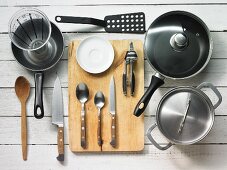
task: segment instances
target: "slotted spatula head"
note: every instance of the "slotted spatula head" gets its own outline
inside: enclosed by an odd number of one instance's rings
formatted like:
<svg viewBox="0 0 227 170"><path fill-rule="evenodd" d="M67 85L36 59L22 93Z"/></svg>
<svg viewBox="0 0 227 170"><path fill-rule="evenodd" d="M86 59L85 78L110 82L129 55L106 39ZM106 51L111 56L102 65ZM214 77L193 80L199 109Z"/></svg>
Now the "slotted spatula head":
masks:
<svg viewBox="0 0 227 170"><path fill-rule="evenodd" d="M146 32L145 27L145 14L142 12L138 12L140 13L130 13L126 14L110 15L105 17L104 20L105 22L106 20L107 26L105 27L105 31L111 33L129 33L142 34Z"/></svg>

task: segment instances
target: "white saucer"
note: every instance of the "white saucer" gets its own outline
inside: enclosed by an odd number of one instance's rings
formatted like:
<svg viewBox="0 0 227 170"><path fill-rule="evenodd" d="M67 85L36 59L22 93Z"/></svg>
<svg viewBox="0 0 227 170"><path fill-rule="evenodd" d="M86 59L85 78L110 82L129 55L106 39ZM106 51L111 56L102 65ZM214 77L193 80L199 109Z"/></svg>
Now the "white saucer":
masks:
<svg viewBox="0 0 227 170"><path fill-rule="evenodd" d="M90 73L94 73L95 74L100 73L105 71L110 67L113 62L114 58L114 51L112 46L110 42L102 38L94 36L84 39L81 43L80 43L77 49L76 55L76 59L81 68Z"/></svg>

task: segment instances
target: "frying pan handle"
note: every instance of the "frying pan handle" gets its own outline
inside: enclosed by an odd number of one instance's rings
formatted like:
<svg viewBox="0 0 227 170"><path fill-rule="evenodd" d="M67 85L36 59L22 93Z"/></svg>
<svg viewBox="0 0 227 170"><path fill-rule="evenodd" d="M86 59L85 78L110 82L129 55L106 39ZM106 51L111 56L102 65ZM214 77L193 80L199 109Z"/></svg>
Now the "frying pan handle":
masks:
<svg viewBox="0 0 227 170"><path fill-rule="evenodd" d="M160 86L164 84L163 78L164 79L161 75L157 74L152 76L151 82L147 90L140 100L136 106L134 111L134 115L138 117L143 113L147 106L153 94Z"/></svg>
<svg viewBox="0 0 227 170"><path fill-rule="evenodd" d="M61 23L68 23L83 24L88 24L100 26L102 27L106 27L107 25L106 21L93 18L85 17L81 17L65 16L56 16L55 19L56 22Z"/></svg>
<svg viewBox="0 0 227 170"><path fill-rule="evenodd" d="M218 98L218 102L217 100L216 104L214 104L214 109L215 109L220 105L222 101L222 97L220 92L218 90L213 84L206 82L203 83L196 87L199 89L201 89L207 87L211 89L215 94Z"/></svg>
<svg viewBox="0 0 227 170"><path fill-rule="evenodd" d="M39 119L43 118L44 114L43 101L43 89L42 91L43 81L44 76L43 72L37 72L37 74L36 72L34 76L35 82L35 97L34 110L34 114L35 118ZM38 112L39 109L39 114Z"/></svg>
<svg viewBox="0 0 227 170"><path fill-rule="evenodd" d="M157 124L155 123L148 129L146 134L151 143L157 148L161 150L166 150L172 146L172 143L169 143L165 146L164 147L158 144L151 135L151 132L155 129L153 128L157 127Z"/></svg>

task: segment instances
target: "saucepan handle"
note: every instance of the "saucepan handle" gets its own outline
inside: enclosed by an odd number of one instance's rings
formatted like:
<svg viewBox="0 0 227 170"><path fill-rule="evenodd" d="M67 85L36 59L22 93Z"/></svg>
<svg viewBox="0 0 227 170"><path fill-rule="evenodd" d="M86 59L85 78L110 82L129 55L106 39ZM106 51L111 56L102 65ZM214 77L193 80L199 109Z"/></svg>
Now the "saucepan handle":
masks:
<svg viewBox="0 0 227 170"><path fill-rule="evenodd" d="M38 119L43 118L44 114L43 101L43 89L42 91L43 87L42 88L43 84L43 80L44 76L43 72L38 72L34 74L35 82L35 95L34 112L34 116Z"/></svg>
<svg viewBox="0 0 227 170"><path fill-rule="evenodd" d="M208 87L209 88L213 91L218 98L218 102L217 100L216 104L214 104L214 109L215 109L220 105L222 101L222 97L220 93L216 87L212 84L207 82L205 82L201 84L196 88L200 89Z"/></svg>
<svg viewBox="0 0 227 170"><path fill-rule="evenodd" d="M67 23L82 24L88 24L95 25L103 27L106 27L107 25L106 21L98 19L86 17L81 17L65 16L56 16L55 19L56 22L61 23Z"/></svg>
<svg viewBox="0 0 227 170"><path fill-rule="evenodd" d="M164 84L164 80L163 82L164 77L163 77L159 74L158 73L155 75L153 75L149 86L147 90L140 100L136 106L134 111L134 115L138 117L143 113L147 106L153 94L160 86Z"/></svg>
<svg viewBox="0 0 227 170"><path fill-rule="evenodd" d="M165 146L164 147L158 144L154 139L151 134L151 132L155 129L153 128L157 127L157 124L155 123L148 129L146 134L151 143L157 148L161 150L166 150L172 146L172 143L169 143Z"/></svg>

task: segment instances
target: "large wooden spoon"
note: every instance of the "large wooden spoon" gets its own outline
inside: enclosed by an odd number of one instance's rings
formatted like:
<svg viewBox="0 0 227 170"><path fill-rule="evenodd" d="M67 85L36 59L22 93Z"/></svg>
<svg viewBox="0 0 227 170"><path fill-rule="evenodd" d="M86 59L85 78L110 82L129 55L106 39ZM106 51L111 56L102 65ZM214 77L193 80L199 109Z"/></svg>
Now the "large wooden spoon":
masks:
<svg viewBox="0 0 227 170"><path fill-rule="evenodd" d="M16 94L19 99L21 103L21 134L22 150L23 160L27 160L27 129L26 112L26 102L29 96L30 92L30 85L28 81L25 77L21 76L17 78L15 84L15 90Z"/></svg>

